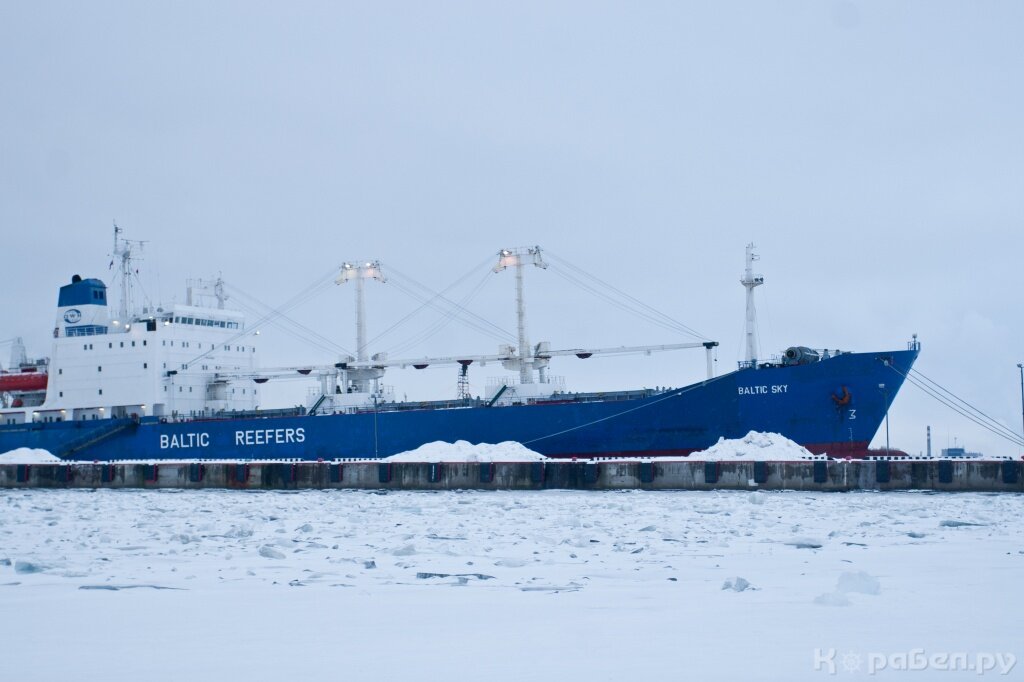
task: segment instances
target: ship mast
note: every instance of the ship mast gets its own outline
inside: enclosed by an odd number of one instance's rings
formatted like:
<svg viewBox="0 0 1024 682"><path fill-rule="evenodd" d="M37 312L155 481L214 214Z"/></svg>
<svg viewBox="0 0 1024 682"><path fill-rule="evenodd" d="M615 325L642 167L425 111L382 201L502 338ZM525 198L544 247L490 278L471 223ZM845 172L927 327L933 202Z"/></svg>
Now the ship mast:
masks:
<svg viewBox="0 0 1024 682"><path fill-rule="evenodd" d="M373 279L385 283L386 279L382 272L379 261L375 260L356 264L347 262L343 264L341 271L335 281L339 286L350 280L354 280L356 284L356 335L357 361L364 364L368 359L365 316L364 289L364 280ZM368 390L368 382L359 379L359 389L362 393Z"/></svg>
<svg viewBox="0 0 1024 682"><path fill-rule="evenodd" d="M746 344L746 354L745 358L748 365L756 368L757 353L756 312L754 298L754 288L763 284L765 279L762 275L753 273L753 262L760 259L754 252L755 244L749 243L746 248L746 267L744 277L740 282L746 289L746 326L745 330Z"/></svg>
<svg viewBox="0 0 1024 682"><path fill-rule="evenodd" d="M136 244L141 252L144 241L130 240L121 238L120 234L124 231L114 222L114 243L111 266L117 263L121 292L119 310L119 319L126 322L129 320L129 315L134 312L132 284L132 277L133 273L132 262L136 260L133 256L133 248Z"/></svg>
<svg viewBox="0 0 1024 682"><path fill-rule="evenodd" d="M496 273L510 266L515 268L516 282L516 302L519 354L519 363L520 383L524 384L533 383L533 356L527 336L525 320L525 307L523 287L523 269L525 256L530 258L535 266L547 269L547 263L543 260L539 246L510 249L502 249L498 254L499 260L492 270Z"/></svg>

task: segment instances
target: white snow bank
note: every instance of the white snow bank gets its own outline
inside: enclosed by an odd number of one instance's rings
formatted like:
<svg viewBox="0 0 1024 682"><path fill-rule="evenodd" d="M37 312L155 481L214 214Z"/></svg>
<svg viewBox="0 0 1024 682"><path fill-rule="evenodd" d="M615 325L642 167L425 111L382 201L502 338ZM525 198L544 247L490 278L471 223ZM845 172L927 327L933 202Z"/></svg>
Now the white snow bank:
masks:
<svg viewBox="0 0 1024 682"><path fill-rule="evenodd" d="M0 454L0 464L20 464L43 463L56 463L63 460L42 449L19 448Z"/></svg>
<svg viewBox="0 0 1024 682"><path fill-rule="evenodd" d="M454 443L439 441L425 444L413 450L396 454L382 459L389 462L512 462L542 461L548 458L517 442L509 441L496 444L481 443L477 445L461 440Z"/></svg>
<svg viewBox="0 0 1024 682"><path fill-rule="evenodd" d="M731 461L749 460L766 461L786 461L816 458L810 451L784 436L776 433L751 431L741 439L730 439L720 438L717 444L706 450L692 453L686 458L690 460Z"/></svg>

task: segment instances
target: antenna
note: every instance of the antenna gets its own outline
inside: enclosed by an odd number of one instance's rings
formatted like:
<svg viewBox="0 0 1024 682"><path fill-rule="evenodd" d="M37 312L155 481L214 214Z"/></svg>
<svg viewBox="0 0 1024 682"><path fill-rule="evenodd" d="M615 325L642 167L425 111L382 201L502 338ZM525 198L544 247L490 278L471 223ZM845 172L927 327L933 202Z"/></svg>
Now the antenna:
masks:
<svg viewBox="0 0 1024 682"><path fill-rule="evenodd" d="M535 266L546 269L548 264L543 260L539 246L532 247L522 247L511 249L502 249L498 254L499 260L492 270L496 273L510 267L515 267L516 275L516 296L519 351L519 359L520 383L533 383L532 366L533 355L527 336L525 322L525 306L523 288L523 272L524 258L530 258Z"/></svg>
<svg viewBox="0 0 1024 682"><path fill-rule="evenodd" d="M746 289L746 362L751 366L756 368L757 352L756 310L754 300L754 288L763 284L765 279L762 275L753 273L753 262L760 259L754 252L755 244L749 243L746 248L746 267L744 277L740 282Z"/></svg>

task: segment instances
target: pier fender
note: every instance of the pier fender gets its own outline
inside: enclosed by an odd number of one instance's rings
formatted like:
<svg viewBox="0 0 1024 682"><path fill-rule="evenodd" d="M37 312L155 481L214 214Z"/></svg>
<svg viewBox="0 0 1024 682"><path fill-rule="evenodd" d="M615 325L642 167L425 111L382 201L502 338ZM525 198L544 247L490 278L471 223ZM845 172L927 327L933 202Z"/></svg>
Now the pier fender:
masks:
<svg viewBox="0 0 1024 682"><path fill-rule="evenodd" d="M938 473L939 483L944 484L951 484L953 480L953 462L948 460L940 460L938 463Z"/></svg>
<svg viewBox="0 0 1024 682"><path fill-rule="evenodd" d="M813 479L815 483L820 484L826 483L828 480L828 476L827 461L813 461Z"/></svg>
<svg viewBox="0 0 1024 682"><path fill-rule="evenodd" d="M329 465L329 481L332 483L341 483L343 480L343 465L340 463L333 463Z"/></svg>
<svg viewBox="0 0 1024 682"><path fill-rule="evenodd" d="M716 484L719 479L720 468L719 467L720 463L717 461L704 461L704 479L706 484Z"/></svg>
<svg viewBox="0 0 1024 682"><path fill-rule="evenodd" d="M640 462L639 467L639 479L641 483L652 483L655 475L654 466L653 462L648 461L646 462Z"/></svg>
<svg viewBox="0 0 1024 682"><path fill-rule="evenodd" d="M890 460L877 460L875 463L876 483L889 483L891 479Z"/></svg>
<svg viewBox="0 0 1024 682"><path fill-rule="evenodd" d="M1002 480L1004 484L1012 485L1018 483L1019 473L1019 464L1014 461L1006 460L1001 463L1001 468Z"/></svg>
<svg viewBox="0 0 1024 682"><path fill-rule="evenodd" d="M753 474L755 483L760 484L766 483L768 478L768 463L765 461L755 461L753 464L754 473Z"/></svg>
<svg viewBox="0 0 1024 682"><path fill-rule="evenodd" d="M536 484L540 484L544 482L545 478L545 462L541 461L534 462L531 462L530 473L530 482Z"/></svg>

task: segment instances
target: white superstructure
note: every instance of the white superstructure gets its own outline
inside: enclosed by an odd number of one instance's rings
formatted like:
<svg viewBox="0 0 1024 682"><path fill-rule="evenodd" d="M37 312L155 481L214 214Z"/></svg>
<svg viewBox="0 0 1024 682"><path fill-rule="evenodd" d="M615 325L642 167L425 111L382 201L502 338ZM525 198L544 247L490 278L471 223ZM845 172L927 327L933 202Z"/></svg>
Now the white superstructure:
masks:
<svg viewBox="0 0 1024 682"><path fill-rule="evenodd" d="M35 405L4 405L0 412L0 423L45 422L152 416L171 420L213 415L227 411L254 410L259 404L258 388L251 379L230 378L251 373L258 367L254 335L247 333L243 314L220 308L178 304L154 309L145 308L125 316L108 308L106 284L97 279L82 279L76 275L60 292L45 400Z"/></svg>

